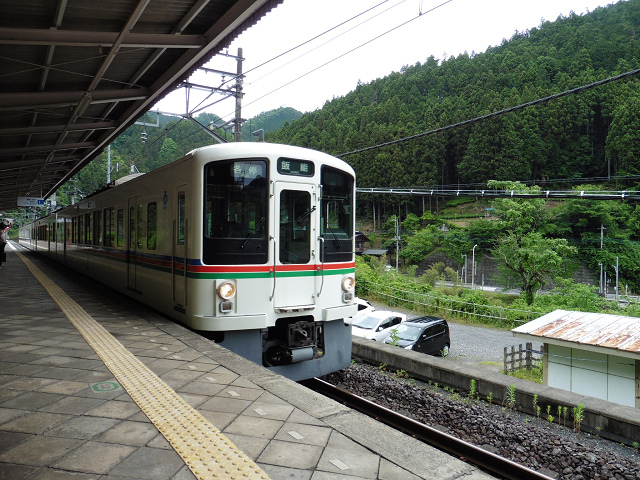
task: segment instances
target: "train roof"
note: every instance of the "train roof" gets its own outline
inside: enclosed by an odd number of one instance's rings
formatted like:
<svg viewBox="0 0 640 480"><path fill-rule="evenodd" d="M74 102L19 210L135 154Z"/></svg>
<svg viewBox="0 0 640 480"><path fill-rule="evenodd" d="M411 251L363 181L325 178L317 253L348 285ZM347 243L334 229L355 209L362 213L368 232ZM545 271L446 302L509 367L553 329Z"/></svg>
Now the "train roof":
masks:
<svg viewBox="0 0 640 480"><path fill-rule="evenodd" d="M343 160L323 152L303 147L281 144L262 142L234 142L232 143L216 144L195 149L188 153L185 158L210 154L218 158L229 157L240 157L251 155L269 156L273 158L278 157L283 157L302 158L324 162L346 171L355 176L355 172L349 164Z"/></svg>

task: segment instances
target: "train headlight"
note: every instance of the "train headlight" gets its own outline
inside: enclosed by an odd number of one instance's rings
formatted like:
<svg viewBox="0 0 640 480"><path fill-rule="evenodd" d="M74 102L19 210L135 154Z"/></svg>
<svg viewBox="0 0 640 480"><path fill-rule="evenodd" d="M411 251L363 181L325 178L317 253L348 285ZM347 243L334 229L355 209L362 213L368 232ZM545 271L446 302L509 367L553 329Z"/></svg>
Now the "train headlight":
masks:
<svg viewBox="0 0 640 480"><path fill-rule="evenodd" d="M217 294L221 299L226 300L231 300L235 296L236 292L236 288L234 284L230 282L222 282L217 288Z"/></svg>
<svg viewBox="0 0 640 480"><path fill-rule="evenodd" d="M342 288L344 292L353 292L355 287L355 277L352 275L348 275L343 277L342 282Z"/></svg>

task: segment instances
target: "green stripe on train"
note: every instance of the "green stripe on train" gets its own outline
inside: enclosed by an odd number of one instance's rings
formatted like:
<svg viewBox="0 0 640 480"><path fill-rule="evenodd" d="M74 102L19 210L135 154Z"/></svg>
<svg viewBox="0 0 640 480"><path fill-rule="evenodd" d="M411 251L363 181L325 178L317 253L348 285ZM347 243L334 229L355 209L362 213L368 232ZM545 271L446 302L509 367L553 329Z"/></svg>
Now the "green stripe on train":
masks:
<svg viewBox="0 0 640 480"><path fill-rule="evenodd" d="M188 274L189 278L202 279L219 279L232 278L236 279L259 278L273 278L273 272L224 272L218 273L196 272L189 272ZM322 271L313 271L276 271L277 277L283 278L286 277L302 277L313 276L322 277ZM324 270L324 276L333 275L340 275L352 273L356 270L351 268L351 269Z"/></svg>

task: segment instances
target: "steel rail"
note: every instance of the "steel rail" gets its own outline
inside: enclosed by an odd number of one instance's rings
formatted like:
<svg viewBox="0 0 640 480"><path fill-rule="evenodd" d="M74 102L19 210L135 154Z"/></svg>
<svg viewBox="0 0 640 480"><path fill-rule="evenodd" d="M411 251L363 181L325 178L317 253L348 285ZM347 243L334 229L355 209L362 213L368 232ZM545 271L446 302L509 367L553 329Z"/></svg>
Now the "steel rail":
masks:
<svg viewBox="0 0 640 480"><path fill-rule="evenodd" d="M501 478L512 480L551 480L551 478L536 471L507 459L433 428L337 387L317 378L299 382L304 386L346 405L351 408L358 411L422 441L431 446L461 459L480 468L485 471Z"/></svg>

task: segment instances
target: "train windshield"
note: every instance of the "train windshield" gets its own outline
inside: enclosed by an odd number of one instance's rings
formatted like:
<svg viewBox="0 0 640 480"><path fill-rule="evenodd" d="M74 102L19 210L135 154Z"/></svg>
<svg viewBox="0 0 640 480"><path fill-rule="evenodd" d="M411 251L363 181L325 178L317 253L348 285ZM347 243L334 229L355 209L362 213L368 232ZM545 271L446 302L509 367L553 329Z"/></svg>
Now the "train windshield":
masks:
<svg viewBox="0 0 640 480"><path fill-rule="evenodd" d="M354 181L352 176L342 171L323 165L321 172L322 195L321 204L321 235L324 240L324 246L321 250L321 262L338 262L351 261L353 256L353 229Z"/></svg>
<svg viewBox="0 0 640 480"><path fill-rule="evenodd" d="M245 159L231 161L213 162L205 166L205 174L203 263L229 265L237 264L262 264L267 262L268 250L267 222L268 216L268 194L267 161L263 159Z"/></svg>

